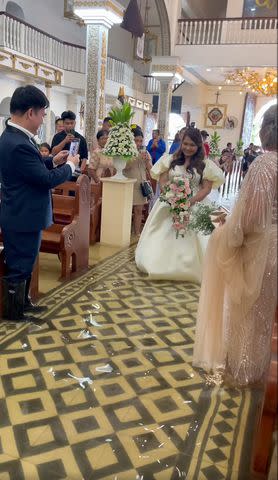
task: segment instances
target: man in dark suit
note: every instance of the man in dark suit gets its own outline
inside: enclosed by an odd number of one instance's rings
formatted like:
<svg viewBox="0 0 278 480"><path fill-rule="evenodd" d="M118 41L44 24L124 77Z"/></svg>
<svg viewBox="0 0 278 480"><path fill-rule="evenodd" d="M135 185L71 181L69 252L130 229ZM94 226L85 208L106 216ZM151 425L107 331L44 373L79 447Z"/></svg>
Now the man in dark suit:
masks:
<svg viewBox="0 0 278 480"><path fill-rule="evenodd" d="M45 110L49 105L48 100L42 91L31 85L17 88L12 96L10 105L11 119L7 121L7 126L0 139L0 172L1 194L0 221L4 246L4 257L7 271L3 280L3 289L4 301L3 318L15 321L24 321L29 319L26 313L37 308L31 304L28 294L33 267L40 248L41 238L41 231L52 224L51 189L60 184L70 179L79 161L79 156L69 157L67 152L63 152L52 160L44 161L33 139L45 116ZM54 167L62 161L67 161L57 169Z"/></svg>

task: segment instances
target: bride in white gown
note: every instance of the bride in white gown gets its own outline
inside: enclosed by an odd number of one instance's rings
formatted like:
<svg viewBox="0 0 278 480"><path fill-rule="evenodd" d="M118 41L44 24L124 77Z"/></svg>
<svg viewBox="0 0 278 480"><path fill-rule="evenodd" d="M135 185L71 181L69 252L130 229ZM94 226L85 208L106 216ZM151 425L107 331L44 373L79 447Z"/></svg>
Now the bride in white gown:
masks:
<svg viewBox="0 0 278 480"><path fill-rule="evenodd" d="M176 234L172 224L172 218L169 205L158 198L148 218L141 235L135 254L135 259L138 269L147 274L150 279L183 280L201 284L203 259L208 241L208 236L190 231L183 237L176 238ZM204 160L204 152L202 138L199 130L194 128L187 128L184 133L179 150L173 155L165 155L151 168L151 176L159 182L161 187L171 179L178 176L189 179L193 194L189 204L193 205L198 202L205 202L212 188L218 188L224 181L223 172L211 160Z"/></svg>

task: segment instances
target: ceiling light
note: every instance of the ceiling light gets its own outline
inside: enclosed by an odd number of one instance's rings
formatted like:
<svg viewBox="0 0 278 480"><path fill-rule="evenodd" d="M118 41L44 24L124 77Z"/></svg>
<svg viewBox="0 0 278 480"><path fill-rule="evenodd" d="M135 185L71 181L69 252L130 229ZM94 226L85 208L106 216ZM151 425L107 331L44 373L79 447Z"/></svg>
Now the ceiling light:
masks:
<svg viewBox="0 0 278 480"><path fill-rule="evenodd" d="M218 86L218 90L222 90L222 86Z"/></svg>
<svg viewBox="0 0 278 480"><path fill-rule="evenodd" d="M211 72L211 68L207 68L206 70L207 72Z"/></svg>
<svg viewBox="0 0 278 480"><path fill-rule="evenodd" d="M122 16L114 11L108 10L105 8L80 8L76 7L78 8L74 8L74 13L78 16L83 19L85 23L95 24L103 24L109 28L115 24L120 24L122 21Z"/></svg>
<svg viewBox="0 0 278 480"><path fill-rule="evenodd" d="M166 72L152 72L151 75L155 77L174 77L174 73L172 72L168 72L164 71Z"/></svg>
<svg viewBox="0 0 278 480"><path fill-rule="evenodd" d="M277 95L277 72L274 70L268 70L262 78L259 73L255 71L249 70L250 71L242 70L237 70L234 72L230 72L226 77L226 83L232 83L240 86L250 90L251 89L253 93L262 94L268 96L272 96Z"/></svg>

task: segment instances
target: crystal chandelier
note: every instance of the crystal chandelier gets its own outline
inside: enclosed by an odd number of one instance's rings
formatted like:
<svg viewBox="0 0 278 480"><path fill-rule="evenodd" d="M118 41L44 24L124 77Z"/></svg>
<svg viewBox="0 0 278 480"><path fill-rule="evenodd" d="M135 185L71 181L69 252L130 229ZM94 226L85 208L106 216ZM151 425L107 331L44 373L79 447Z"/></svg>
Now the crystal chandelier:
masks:
<svg viewBox="0 0 278 480"><path fill-rule="evenodd" d="M257 94L261 94L267 96L272 96L277 95L277 71L273 70L266 72L263 77L257 72L246 69L241 70L236 70L235 72L229 73L226 77L226 84L234 84L238 85L247 90Z"/></svg>

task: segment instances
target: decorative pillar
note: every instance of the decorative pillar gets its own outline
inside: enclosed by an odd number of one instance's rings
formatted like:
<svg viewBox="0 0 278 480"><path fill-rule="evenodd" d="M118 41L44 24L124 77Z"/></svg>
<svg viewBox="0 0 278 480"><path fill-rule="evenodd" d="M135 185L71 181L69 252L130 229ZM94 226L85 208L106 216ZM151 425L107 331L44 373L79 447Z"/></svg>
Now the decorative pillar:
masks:
<svg viewBox="0 0 278 480"><path fill-rule="evenodd" d="M105 114L105 86L106 76L107 56L108 34L109 30L114 24L118 24L122 22L124 8L115 0L74 0L74 13L82 19L87 26L86 75L85 120L85 136L90 147L93 143L98 126L99 119L103 119Z"/></svg>
<svg viewBox="0 0 278 480"><path fill-rule="evenodd" d="M46 115L45 128L46 126L45 133L45 137L47 142L49 142L52 137L51 120L51 93L52 83L48 81L45 82L45 87L46 95L49 101L50 106L46 110Z"/></svg>
<svg viewBox="0 0 278 480"><path fill-rule="evenodd" d="M158 127L162 136L166 142L168 141L169 121L169 115L171 112L172 91L174 83L182 82L184 74L183 69L178 65L179 61L178 57L153 57L151 67L151 75L157 79L160 83L159 103L158 114Z"/></svg>
<svg viewBox="0 0 278 480"><path fill-rule="evenodd" d="M169 128L169 116L171 112L172 88L173 83L171 78L170 80L164 79L160 79L159 105L158 112L158 128L161 134L164 138L167 143L168 138Z"/></svg>

